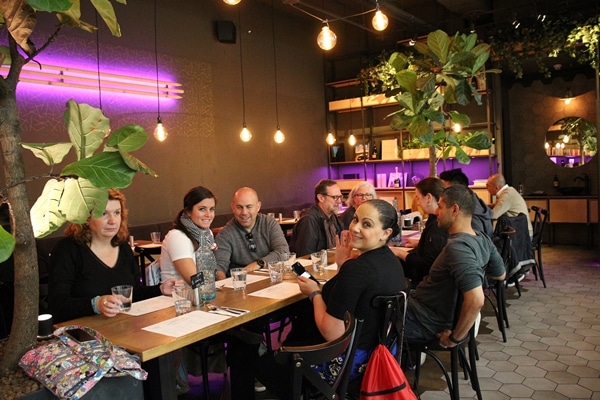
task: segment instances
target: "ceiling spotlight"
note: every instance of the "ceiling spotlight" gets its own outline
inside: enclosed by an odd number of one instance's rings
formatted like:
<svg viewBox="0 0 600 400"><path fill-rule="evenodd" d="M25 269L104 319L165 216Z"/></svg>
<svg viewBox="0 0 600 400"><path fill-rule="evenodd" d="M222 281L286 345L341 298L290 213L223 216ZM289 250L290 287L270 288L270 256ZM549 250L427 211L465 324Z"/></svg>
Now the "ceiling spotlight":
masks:
<svg viewBox="0 0 600 400"><path fill-rule="evenodd" d="M330 30L327 21L324 21L324 25L322 29L317 38L317 43L320 48L324 50L330 50L335 46L337 41L337 37L334 32Z"/></svg>
<svg viewBox="0 0 600 400"><path fill-rule="evenodd" d="M242 1L240 0L223 0L223 2L229 5L236 5L240 3Z"/></svg>
<svg viewBox="0 0 600 400"><path fill-rule="evenodd" d="M520 25L520 22L515 18L512 23L513 27L516 29L518 29Z"/></svg>
<svg viewBox="0 0 600 400"><path fill-rule="evenodd" d="M470 33L476 33L476 30L475 25L473 20L471 20L470 23Z"/></svg>
<svg viewBox="0 0 600 400"><path fill-rule="evenodd" d="M378 1L376 3L376 10L375 14L372 19L372 24L374 29L378 31L382 31L386 29L388 25L388 17L382 12L381 12Z"/></svg>
<svg viewBox="0 0 600 400"><path fill-rule="evenodd" d="M417 37L416 33L413 38L410 39L408 43L409 43L410 46L415 46L417 38Z"/></svg>
<svg viewBox="0 0 600 400"><path fill-rule="evenodd" d="M574 97L570 89L568 88L567 88L564 95L561 99L562 100L563 100L566 105L569 105L572 101L574 98Z"/></svg>
<svg viewBox="0 0 600 400"><path fill-rule="evenodd" d="M544 22L546 18L546 15L544 14L538 14L537 16L537 20L540 22Z"/></svg>

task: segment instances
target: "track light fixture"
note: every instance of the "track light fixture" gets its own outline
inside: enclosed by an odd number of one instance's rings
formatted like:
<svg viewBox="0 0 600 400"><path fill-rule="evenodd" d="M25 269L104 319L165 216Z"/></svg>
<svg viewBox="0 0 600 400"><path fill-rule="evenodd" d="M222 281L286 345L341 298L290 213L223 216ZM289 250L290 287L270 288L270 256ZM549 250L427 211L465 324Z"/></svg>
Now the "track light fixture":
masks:
<svg viewBox="0 0 600 400"><path fill-rule="evenodd" d="M563 100L566 105L569 105L572 101L574 98L574 97L570 89L568 87L565 92L565 93L561 99L562 100Z"/></svg>

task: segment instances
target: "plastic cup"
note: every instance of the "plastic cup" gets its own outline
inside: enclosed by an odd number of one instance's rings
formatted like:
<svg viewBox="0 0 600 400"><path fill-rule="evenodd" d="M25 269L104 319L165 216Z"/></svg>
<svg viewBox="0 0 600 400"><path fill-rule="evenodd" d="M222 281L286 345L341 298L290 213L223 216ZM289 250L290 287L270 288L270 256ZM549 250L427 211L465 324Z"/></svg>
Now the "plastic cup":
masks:
<svg viewBox="0 0 600 400"><path fill-rule="evenodd" d="M244 290L246 289L247 281L247 272L245 269L241 268L234 268L230 270L234 290Z"/></svg>
<svg viewBox="0 0 600 400"><path fill-rule="evenodd" d="M151 240L153 243L160 243L161 241L161 233L159 232L150 232Z"/></svg>
<svg viewBox="0 0 600 400"><path fill-rule="evenodd" d="M283 281L283 272L284 266L283 262L277 261L273 262L269 262L268 265L269 273L271 282L274 283L279 283Z"/></svg>
<svg viewBox="0 0 600 400"><path fill-rule="evenodd" d="M121 298L122 303L119 310L122 312L131 310L132 299L133 287L132 285L119 285L111 288L111 291L113 295L122 297Z"/></svg>
<svg viewBox="0 0 600 400"><path fill-rule="evenodd" d="M191 301L187 299L179 299L174 302L176 314L178 315L182 315L190 312L191 310Z"/></svg>

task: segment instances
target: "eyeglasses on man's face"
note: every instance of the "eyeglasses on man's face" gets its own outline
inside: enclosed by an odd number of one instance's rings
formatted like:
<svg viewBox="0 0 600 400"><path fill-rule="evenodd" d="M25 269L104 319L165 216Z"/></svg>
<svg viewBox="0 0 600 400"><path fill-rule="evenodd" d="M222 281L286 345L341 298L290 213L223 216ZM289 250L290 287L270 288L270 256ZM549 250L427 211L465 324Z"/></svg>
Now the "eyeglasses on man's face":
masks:
<svg viewBox="0 0 600 400"><path fill-rule="evenodd" d="M343 199L343 195L337 195L323 194L324 196L332 198L335 202L344 200Z"/></svg>
<svg viewBox="0 0 600 400"><path fill-rule="evenodd" d="M252 252L256 252L257 250L257 246L254 240L253 235L252 233L249 233L245 236L248 241L248 249Z"/></svg>
<svg viewBox="0 0 600 400"><path fill-rule="evenodd" d="M374 196L370 193L364 193L360 194L354 194L353 198L354 197L356 198L367 199L372 199L373 197Z"/></svg>

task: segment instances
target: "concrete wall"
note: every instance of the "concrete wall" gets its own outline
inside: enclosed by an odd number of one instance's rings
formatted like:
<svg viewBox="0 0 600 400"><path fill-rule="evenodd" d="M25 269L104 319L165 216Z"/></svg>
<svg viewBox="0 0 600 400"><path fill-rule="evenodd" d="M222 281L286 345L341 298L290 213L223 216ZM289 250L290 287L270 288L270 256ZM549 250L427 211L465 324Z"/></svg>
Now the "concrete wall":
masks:
<svg viewBox="0 0 600 400"><path fill-rule="evenodd" d="M265 208L311 202L314 185L318 179L326 177L327 149L324 143L325 116L322 55L312 35L301 21L275 11L276 50L279 123L286 136L285 143L277 145L273 140L276 126L272 9L259 2L245 1L235 8L220 1L158 0L157 43L160 78L169 78L183 84L185 93L180 101L161 100L160 108L163 121L169 132L168 139L160 144L152 136L147 145L134 154L158 173L159 178L138 175L131 186L125 190L132 225L171 220L181 207L183 195L192 186L203 185L211 189L218 197L217 214L230 213L229 202L234 191L243 185L256 188ZM101 23L98 35L64 27L54 42L37 58L41 62L85 66L93 71L97 69L97 49L99 53L100 69L139 74L155 79L154 26L154 3L150 1L132 1L126 6L114 4L123 35L115 39ZM112 130L131 123L142 125L151 135L157 122L157 98L118 97L105 92L87 92L71 89L41 90L19 85L18 97L23 142L52 142L67 141L63 119L64 105L69 98L98 107L101 103L105 115L110 118ZM214 24L216 20L232 20L238 28L237 44L222 43L217 40ZM254 137L245 144L238 138L243 123L240 62L240 34L243 58L246 122ZM33 41L39 46L54 29L55 16L40 14ZM28 152L24 156L28 176L48 173L48 168ZM31 205L41 192L44 180L27 184ZM95 24L95 17L88 12L85 20Z"/></svg>

